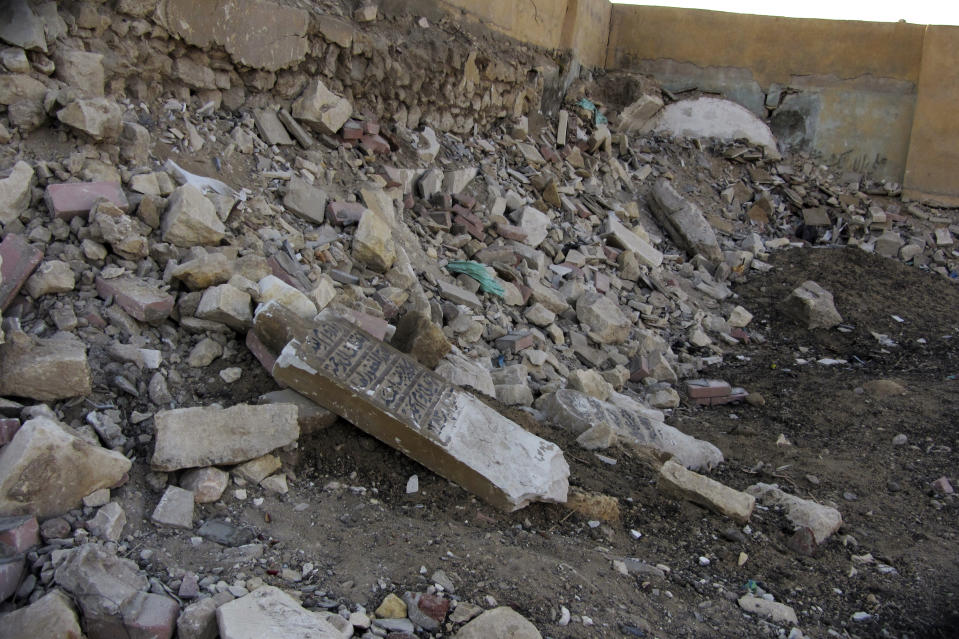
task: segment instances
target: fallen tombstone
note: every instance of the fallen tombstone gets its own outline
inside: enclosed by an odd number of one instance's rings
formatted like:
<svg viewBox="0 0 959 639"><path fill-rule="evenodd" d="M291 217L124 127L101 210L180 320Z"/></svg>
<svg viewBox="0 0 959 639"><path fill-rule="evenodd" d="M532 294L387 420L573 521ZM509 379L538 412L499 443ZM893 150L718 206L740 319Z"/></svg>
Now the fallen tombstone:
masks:
<svg viewBox="0 0 959 639"><path fill-rule="evenodd" d="M837 531L842 524L842 516L837 509L819 504L811 500L803 499L780 490L775 484L758 483L749 487L746 491L764 505L770 507L782 507L786 512L786 517L793 525L797 529L805 527L812 530L817 544L821 544L831 535Z"/></svg>
<svg viewBox="0 0 959 639"><path fill-rule="evenodd" d="M532 435L467 393L458 389L408 356L340 320L320 321L302 343L294 339L283 349L272 371L276 379L348 420L356 426L496 506L511 511L521 508L533 501L564 502L567 496L569 468L559 447Z"/></svg>
<svg viewBox="0 0 959 639"><path fill-rule="evenodd" d="M537 406L552 422L576 435L581 435L596 425L605 422L617 431L619 439L630 441L672 454L684 466L693 470L710 469L723 461L723 453L712 444L692 437L667 424L650 419L638 413L624 409L571 389L563 389L541 397L537 402Z"/></svg>
<svg viewBox="0 0 959 639"><path fill-rule="evenodd" d="M805 326L810 330L820 328L830 329L842 323L842 318L835 307L832 293L825 289L815 282L810 280L793 290L780 307L781 311L788 317Z"/></svg>

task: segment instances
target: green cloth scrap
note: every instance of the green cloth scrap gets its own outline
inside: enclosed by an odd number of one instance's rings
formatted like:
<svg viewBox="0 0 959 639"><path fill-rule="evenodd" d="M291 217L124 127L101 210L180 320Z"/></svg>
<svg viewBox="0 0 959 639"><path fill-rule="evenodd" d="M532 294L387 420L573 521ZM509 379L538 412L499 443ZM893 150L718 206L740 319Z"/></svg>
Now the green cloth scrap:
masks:
<svg viewBox="0 0 959 639"><path fill-rule="evenodd" d="M503 287L496 278L490 275L485 265L471 261L452 261L445 266L450 272L466 274L480 283L481 288L484 292L492 294L502 298L505 294Z"/></svg>

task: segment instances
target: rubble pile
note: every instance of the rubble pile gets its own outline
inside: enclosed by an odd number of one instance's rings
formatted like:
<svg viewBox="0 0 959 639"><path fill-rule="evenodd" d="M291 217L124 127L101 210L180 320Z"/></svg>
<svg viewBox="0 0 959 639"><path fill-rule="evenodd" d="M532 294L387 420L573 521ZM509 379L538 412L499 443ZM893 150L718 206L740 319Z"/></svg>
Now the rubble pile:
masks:
<svg viewBox="0 0 959 639"><path fill-rule="evenodd" d="M310 611L278 587L311 574L263 571L273 550L247 528L203 510L230 495L286 494L294 483L296 443L342 418L505 511L568 498L570 471L563 454L592 455L617 446L647 446L672 457L658 468L661 490L746 524L758 499L788 505L798 528L814 530L813 547L837 529L838 510L808 520L792 514L798 502L775 487L739 492L705 476L724 461L720 449L669 426L670 411L684 403L710 406L745 399L748 391L699 377L738 343L765 338L729 285L769 269L768 253L794 246L851 244L949 276L958 268L951 227L937 211L893 201L898 187L835 172L807 157L781 157L760 146L636 134L663 104L660 95L640 95L621 118L580 78L557 100L563 61L520 47L503 56L495 38L479 47L453 23L380 16L371 4L351 15L338 3L313 3L310 10L263 2L222 1L206 14L192 2L17 2L20 30L3 34L0 139L5 145L0 193L3 336L0 352L0 544L0 598L17 602L0 632L51 635L191 637L408 637L417 629L471 636L541 636L508 607L481 608L436 589L386 598L374 613L355 601ZM246 577L149 572L151 552L124 531L135 512L167 535L220 544ZM814 331L842 323L828 291L809 281L783 302L783 312ZM568 451L503 416L508 407L527 413L576 446ZM257 388L254 361L276 380L269 389ZM266 16L271 37L244 35Z"/></svg>

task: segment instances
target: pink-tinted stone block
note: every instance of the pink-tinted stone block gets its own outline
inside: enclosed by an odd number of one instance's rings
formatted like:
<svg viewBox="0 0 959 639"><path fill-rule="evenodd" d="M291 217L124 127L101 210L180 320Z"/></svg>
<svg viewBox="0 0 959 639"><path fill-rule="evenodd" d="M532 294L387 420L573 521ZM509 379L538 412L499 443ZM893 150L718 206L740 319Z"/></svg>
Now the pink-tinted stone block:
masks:
<svg viewBox="0 0 959 639"><path fill-rule="evenodd" d="M512 334L504 336L496 340L495 345L499 351L509 353L515 353L533 346L534 342L534 337L530 332L523 334Z"/></svg>
<svg viewBox="0 0 959 639"><path fill-rule="evenodd" d="M382 137L378 135L364 135L360 141L360 146L369 153L378 154L389 154L391 150L389 143Z"/></svg>
<svg viewBox="0 0 959 639"><path fill-rule="evenodd" d="M343 139L352 141L361 139L364 134L363 127L360 122L353 120L349 120L343 127L341 131L341 135Z"/></svg>
<svg viewBox="0 0 959 639"><path fill-rule="evenodd" d="M0 418L0 445L4 445L10 442L20 427L20 421L15 418Z"/></svg>
<svg viewBox="0 0 959 639"><path fill-rule="evenodd" d="M364 331L381 341L385 340L393 327L386 320L361 312L350 309L351 317L345 318L346 319Z"/></svg>
<svg viewBox="0 0 959 639"><path fill-rule="evenodd" d="M39 525L37 519L30 515L0 517L0 544L11 550L11 554L22 554L39 543Z"/></svg>
<svg viewBox="0 0 959 639"><path fill-rule="evenodd" d="M110 279L98 277L96 283L98 294L105 299L112 296L117 304L130 315L138 320L149 323L161 322L170 315L174 307L175 300L173 296L142 280L130 277L125 277Z"/></svg>
<svg viewBox="0 0 959 639"><path fill-rule="evenodd" d="M138 592L122 609L123 624L130 639L168 639L172 638L179 609L178 603L170 597L146 592Z"/></svg>
<svg viewBox="0 0 959 639"><path fill-rule="evenodd" d="M629 366L631 382L639 382L651 375L651 369L646 356L637 356L631 360Z"/></svg>
<svg viewBox="0 0 959 639"><path fill-rule="evenodd" d="M48 185L45 194L45 200L53 216L68 220L75 216L88 214L91 208L101 199L107 199L125 212L129 210L129 203L119 182L93 182L91 183L71 183Z"/></svg>
<svg viewBox="0 0 959 639"><path fill-rule="evenodd" d="M711 380L699 379L697 380L691 380L687 381L687 392L690 398L696 399L718 397L729 395L731 391L731 387L727 382L720 380Z"/></svg>
<svg viewBox="0 0 959 639"><path fill-rule="evenodd" d="M943 494L953 494L954 492L953 486L952 486L947 477L943 476L933 482L932 487L933 485L934 490Z"/></svg>
<svg viewBox="0 0 959 639"><path fill-rule="evenodd" d="M29 244L22 236L10 233L0 243L0 249L2 281L0 285L0 311L6 310L24 284L43 259L43 252Z"/></svg>
<svg viewBox="0 0 959 639"><path fill-rule="evenodd" d="M362 123L362 129L364 133L371 135L378 135L380 131L380 126L378 122L371 120L367 120Z"/></svg>
<svg viewBox="0 0 959 639"><path fill-rule="evenodd" d="M0 559L0 602L5 601L14 594L19 586L25 567L25 559L22 555L20 556Z"/></svg>
<svg viewBox="0 0 959 639"><path fill-rule="evenodd" d="M605 293L609 291L610 285L610 279L604 274L598 271L594 271L594 285L597 291L601 293Z"/></svg>

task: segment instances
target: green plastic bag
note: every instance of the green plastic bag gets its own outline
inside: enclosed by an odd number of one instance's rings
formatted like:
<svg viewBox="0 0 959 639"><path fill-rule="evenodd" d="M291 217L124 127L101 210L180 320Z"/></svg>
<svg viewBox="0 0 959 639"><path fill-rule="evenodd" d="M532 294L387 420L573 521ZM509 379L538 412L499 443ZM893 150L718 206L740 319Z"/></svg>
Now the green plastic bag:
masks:
<svg viewBox="0 0 959 639"><path fill-rule="evenodd" d="M450 272L465 274L479 282L480 286L483 291L497 296L501 298L505 296L505 291L497 279L489 274L485 265L471 261L454 261L449 263L445 266Z"/></svg>

